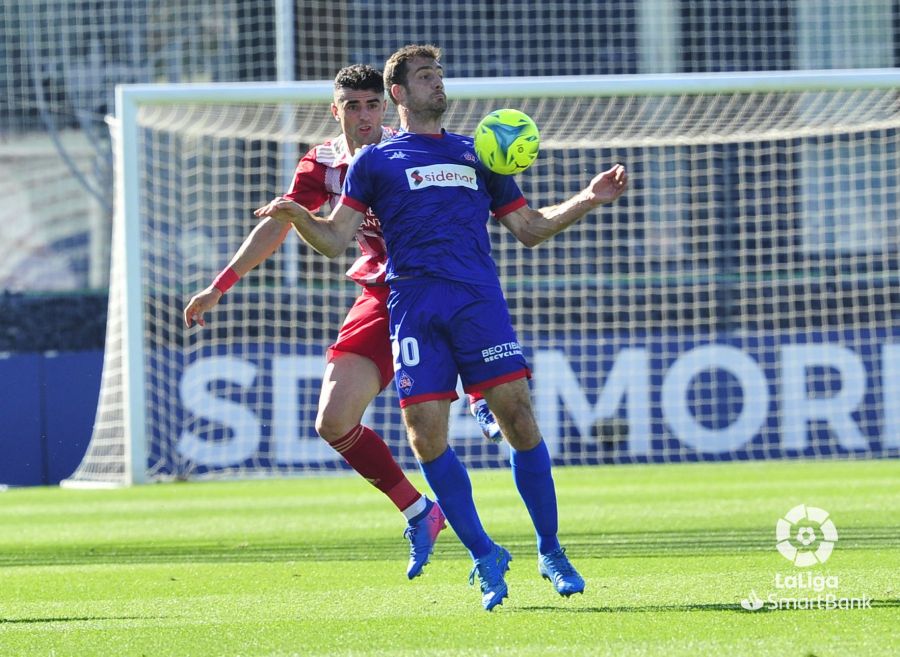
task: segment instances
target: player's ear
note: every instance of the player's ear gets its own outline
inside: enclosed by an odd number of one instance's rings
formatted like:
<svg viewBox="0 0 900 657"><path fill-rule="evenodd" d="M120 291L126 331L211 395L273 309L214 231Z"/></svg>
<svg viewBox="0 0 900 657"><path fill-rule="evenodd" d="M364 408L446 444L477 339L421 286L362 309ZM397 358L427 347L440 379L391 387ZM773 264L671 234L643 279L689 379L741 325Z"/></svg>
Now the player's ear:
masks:
<svg viewBox="0 0 900 657"><path fill-rule="evenodd" d="M338 115L338 108L336 104L332 102L331 107L331 113L335 120L339 121L340 119Z"/></svg>
<svg viewBox="0 0 900 657"><path fill-rule="evenodd" d="M390 93L391 97L395 103L402 100L401 92L406 90L404 88L401 84L395 83L390 86Z"/></svg>

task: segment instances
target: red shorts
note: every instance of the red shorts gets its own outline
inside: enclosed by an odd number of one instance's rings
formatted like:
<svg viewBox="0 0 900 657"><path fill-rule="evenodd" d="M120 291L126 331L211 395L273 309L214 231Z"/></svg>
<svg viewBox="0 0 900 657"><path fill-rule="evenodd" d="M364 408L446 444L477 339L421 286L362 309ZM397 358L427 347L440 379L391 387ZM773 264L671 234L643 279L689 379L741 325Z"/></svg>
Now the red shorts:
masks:
<svg viewBox="0 0 900 657"><path fill-rule="evenodd" d="M386 304L390 289L388 285L384 286L366 286L349 311L340 329L337 340L327 351L327 362L330 362L342 353L351 353L363 356L374 362L380 373L382 390L393 380L394 374L393 361L390 342L389 315Z"/></svg>

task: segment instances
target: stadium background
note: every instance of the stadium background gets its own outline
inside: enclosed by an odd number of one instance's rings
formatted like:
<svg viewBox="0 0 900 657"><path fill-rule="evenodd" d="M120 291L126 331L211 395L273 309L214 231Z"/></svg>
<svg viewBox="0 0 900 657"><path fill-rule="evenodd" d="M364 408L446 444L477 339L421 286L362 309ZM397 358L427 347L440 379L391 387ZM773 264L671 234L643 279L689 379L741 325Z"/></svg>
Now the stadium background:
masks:
<svg viewBox="0 0 900 657"><path fill-rule="evenodd" d="M294 70L279 70L273 39L284 2L8 2L0 8L0 190L6 200L0 210L0 278L2 319L0 372L3 382L0 449L5 456L0 482L14 484L55 483L73 468L90 436L103 344L110 253L112 169L106 115L111 112L114 84L137 82L258 81L279 78L326 79L348 61L382 65L385 55L404 43L429 41L445 48L444 64L452 77L787 70L894 67L900 57L900 3L879 1L733 2L658 0L611 2L452 2L412 8L400 2L296 2L292 7ZM866 286L855 285L848 304L853 315L873 313L875 330L891 331L897 299L889 289L876 296ZM796 327L797 318L831 327L848 308L828 305L831 291L823 283L821 308L787 308L774 320ZM665 234L647 225L620 237L637 240L647 253L666 253ZM727 328L734 306L727 292L710 301L709 325ZM747 226L722 225L721 230L772 232L763 225L777 218L741 215ZM739 154L724 148L710 176L726 179ZM627 299L631 312L653 312L659 298ZM719 265L733 259L726 238L723 251L708 254ZM760 244L750 258L766 258L771 246L790 248L790 244ZM721 199L722 217L743 200L737 196ZM824 270L841 264L836 255L819 263ZM821 239L834 241L840 230L825 230ZM673 316L661 320L695 322L696 317ZM343 308L324 322L336 326ZM614 238L607 249L626 248Z"/></svg>

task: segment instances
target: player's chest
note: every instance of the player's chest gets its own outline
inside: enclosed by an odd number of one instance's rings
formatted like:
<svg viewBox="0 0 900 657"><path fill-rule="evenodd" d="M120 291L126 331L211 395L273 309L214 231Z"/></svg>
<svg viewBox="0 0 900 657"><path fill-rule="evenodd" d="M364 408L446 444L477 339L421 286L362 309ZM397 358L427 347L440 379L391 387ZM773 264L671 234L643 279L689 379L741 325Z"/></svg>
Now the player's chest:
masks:
<svg viewBox="0 0 900 657"><path fill-rule="evenodd" d="M442 153L437 155L415 151L398 151L380 170L381 185L402 193L416 193L428 190L463 191L476 192L484 188L484 182L477 166L475 156L465 151L461 152Z"/></svg>

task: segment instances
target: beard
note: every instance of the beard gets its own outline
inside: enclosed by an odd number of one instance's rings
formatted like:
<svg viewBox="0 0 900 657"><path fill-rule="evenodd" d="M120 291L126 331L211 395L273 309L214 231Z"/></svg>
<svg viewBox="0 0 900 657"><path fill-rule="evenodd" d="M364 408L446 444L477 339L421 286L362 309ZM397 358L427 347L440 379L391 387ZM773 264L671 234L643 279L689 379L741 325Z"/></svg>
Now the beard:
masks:
<svg viewBox="0 0 900 657"><path fill-rule="evenodd" d="M447 110L447 101L446 96L439 98L432 97L425 101L418 102L408 106L408 110L412 113L423 119L432 120L440 119Z"/></svg>

